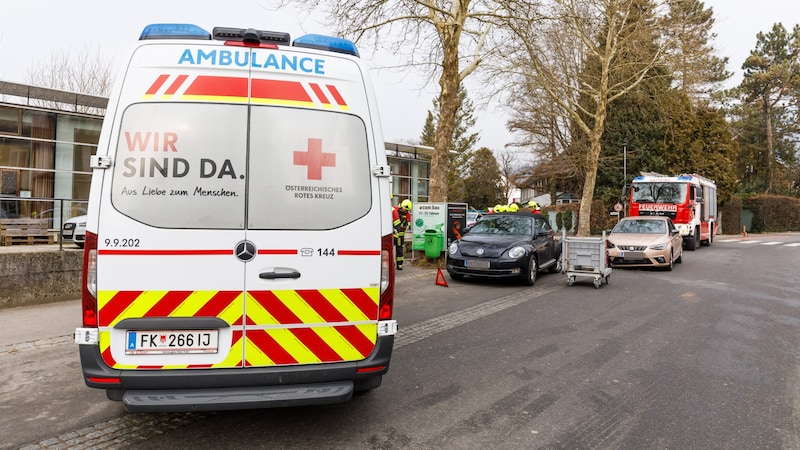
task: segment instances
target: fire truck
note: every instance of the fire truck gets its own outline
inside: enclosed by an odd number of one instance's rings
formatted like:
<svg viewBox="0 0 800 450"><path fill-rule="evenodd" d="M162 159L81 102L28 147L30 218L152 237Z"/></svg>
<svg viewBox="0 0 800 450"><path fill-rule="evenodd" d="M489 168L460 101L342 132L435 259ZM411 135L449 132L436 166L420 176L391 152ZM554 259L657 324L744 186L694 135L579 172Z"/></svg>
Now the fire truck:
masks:
<svg viewBox="0 0 800 450"><path fill-rule="evenodd" d="M651 172L633 178L630 190L630 199L629 216L646 216L650 215L667 216L673 221L682 236L686 250L694 250L701 245L709 246L718 232L717 196L716 185L714 181L695 174L685 174L674 176L667 176Z"/></svg>

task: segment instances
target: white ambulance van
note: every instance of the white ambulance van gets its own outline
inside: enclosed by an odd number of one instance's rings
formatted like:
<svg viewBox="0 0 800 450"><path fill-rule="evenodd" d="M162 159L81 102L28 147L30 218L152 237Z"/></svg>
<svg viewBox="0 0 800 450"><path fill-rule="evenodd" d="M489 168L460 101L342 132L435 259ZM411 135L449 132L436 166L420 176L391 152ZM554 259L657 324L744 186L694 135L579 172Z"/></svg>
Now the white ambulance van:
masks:
<svg viewBox="0 0 800 450"><path fill-rule="evenodd" d="M211 33L188 23L147 25L121 73L108 105L93 169L84 249L82 325L75 333L86 385L106 390L109 399L122 401L128 411L223 410L334 403L379 386L389 366L397 324L392 318L394 273L389 174L376 103L367 72L352 41L312 34L293 40L285 33L250 29L214 28Z"/></svg>

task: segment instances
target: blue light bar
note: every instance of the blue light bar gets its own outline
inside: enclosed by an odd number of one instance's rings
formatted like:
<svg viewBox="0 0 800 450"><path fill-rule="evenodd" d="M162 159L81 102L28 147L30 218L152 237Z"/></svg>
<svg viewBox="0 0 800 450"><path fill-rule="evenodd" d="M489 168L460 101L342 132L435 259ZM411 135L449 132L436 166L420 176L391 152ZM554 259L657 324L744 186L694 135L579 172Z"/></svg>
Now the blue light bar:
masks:
<svg viewBox="0 0 800 450"><path fill-rule="evenodd" d="M359 54L355 44L351 41L346 39L315 34L307 34L294 40L293 45L298 47L311 48L347 54L359 57Z"/></svg>
<svg viewBox="0 0 800 450"><path fill-rule="evenodd" d="M644 180L644 176L638 176L634 178L633 181L642 181Z"/></svg>
<svg viewBox="0 0 800 450"><path fill-rule="evenodd" d="M683 180L690 181L694 178L690 175L681 175L677 177L678 179L679 180Z"/></svg>
<svg viewBox="0 0 800 450"><path fill-rule="evenodd" d="M139 40L166 39L190 39L211 40L211 34L202 28L192 24L162 23L164 24L151 24L146 26L141 33Z"/></svg>

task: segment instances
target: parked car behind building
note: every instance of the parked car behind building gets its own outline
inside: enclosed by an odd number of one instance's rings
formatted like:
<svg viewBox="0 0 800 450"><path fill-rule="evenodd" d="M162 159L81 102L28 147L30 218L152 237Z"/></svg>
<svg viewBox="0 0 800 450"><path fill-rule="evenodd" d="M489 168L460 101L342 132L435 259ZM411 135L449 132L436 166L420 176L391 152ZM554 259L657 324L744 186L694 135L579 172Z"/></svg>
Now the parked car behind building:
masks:
<svg viewBox="0 0 800 450"><path fill-rule="evenodd" d="M64 243L74 243L78 248L83 248L85 239L86 225L86 215L80 215L66 220L62 228L62 239Z"/></svg>

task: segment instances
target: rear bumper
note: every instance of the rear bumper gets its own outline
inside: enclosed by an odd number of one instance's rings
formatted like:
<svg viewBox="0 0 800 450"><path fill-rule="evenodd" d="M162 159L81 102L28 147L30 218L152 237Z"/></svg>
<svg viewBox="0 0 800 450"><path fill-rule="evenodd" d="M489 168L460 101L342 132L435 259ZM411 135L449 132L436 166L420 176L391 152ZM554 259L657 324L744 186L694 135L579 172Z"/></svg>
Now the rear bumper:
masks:
<svg viewBox="0 0 800 450"><path fill-rule="evenodd" d="M137 412L189 411L264 408L336 403L348 400L361 384L372 387L371 381L387 372L393 347L394 336L379 336L372 354L364 360L353 362L271 367L253 367L221 369L129 370L110 369L104 362L96 345L78 345L85 383L90 387L109 390L109 397L125 402L126 411ZM371 369L362 373L357 372L361 368ZM120 382L103 382L116 379Z"/></svg>

